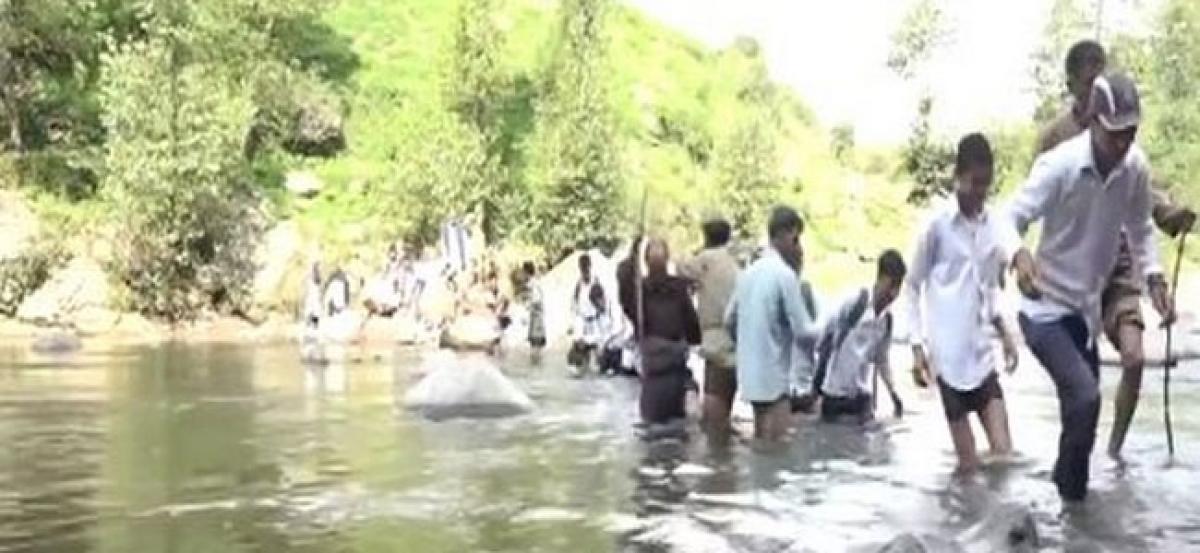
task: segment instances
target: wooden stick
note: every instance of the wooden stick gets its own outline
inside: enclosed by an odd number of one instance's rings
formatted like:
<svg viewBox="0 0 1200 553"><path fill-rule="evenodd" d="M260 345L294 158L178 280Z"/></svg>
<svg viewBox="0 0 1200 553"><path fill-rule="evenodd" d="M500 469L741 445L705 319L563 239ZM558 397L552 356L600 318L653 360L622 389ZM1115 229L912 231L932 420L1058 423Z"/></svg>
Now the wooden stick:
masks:
<svg viewBox="0 0 1200 553"><path fill-rule="evenodd" d="M1172 356L1172 349L1173 323L1167 325L1164 358L1163 382L1164 422L1167 437L1169 457L1173 459L1175 452L1174 437L1170 409L1170 373L1176 362ZM1187 232L1181 233L1173 272L1170 292L1172 304L1174 306L1177 293L1181 264L1184 255Z"/></svg>
<svg viewBox="0 0 1200 553"><path fill-rule="evenodd" d="M644 294L643 277L641 268L642 262L641 250L645 241L646 217L648 194L648 186L644 183L639 226L639 238L630 246L635 250L629 253L634 264L636 304L637 312L637 323L635 335L639 345L643 339L644 327Z"/></svg>

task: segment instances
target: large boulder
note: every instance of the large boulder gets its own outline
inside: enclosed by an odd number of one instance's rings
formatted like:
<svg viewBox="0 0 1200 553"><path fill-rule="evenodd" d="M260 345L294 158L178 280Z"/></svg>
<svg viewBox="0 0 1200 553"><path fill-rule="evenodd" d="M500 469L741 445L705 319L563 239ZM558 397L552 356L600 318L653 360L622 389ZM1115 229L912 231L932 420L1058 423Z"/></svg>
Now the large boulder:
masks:
<svg viewBox="0 0 1200 553"><path fill-rule="evenodd" d="M499 342L501 334L498 323L494 317L482 315L470 315L461 317L445 328L441 334L439 342L441 347L456 351L489 351Z"/></svg>
<svg viewBox="0 0 1200 553"><path fill-rule="evenodd" d="M313 101L301 107L294 119L292 129L285 145L289 151L303 155L329 157L346 148L346 143L343 118L335 106L328 102Z"/></svg>
<svg viewBox="0 0 1200 553"><path fill-rule="evenodd" d="M25 202L17 193L6 191L0 191L0 261L10 260L20 256L23 251L32 244L38 233L39 229L38 219Z"/></svg>
<svg viewBox="0 0 1200 553"><path fill-rule="evenodd" d="M268 230L255 253L255 262L258 269L253 281L253 301L256 308L296 311L302 296L304 281L308 273L308 264L304 241L297 224L292 221L285 221Z"/></svg>
<svg viewBox="0 0 1200 553"><path fill-rule="evenodd" d="M454 418L489 418L515 416L531 411L534 405L529 396L501 373L492 360L480 354L460 358L443 351L430 356L426 364L434 364L421 381L404 395L404 406L432 420L440 420Z"/></svg>
<svg viewBox="0 0 1200 553"><path fill-rule="evenodd" d="M39 287L49 275L51 260L34 246L39 232L38 219L18 193L0 190L0 315L14 316L23 299Z"/></svg>
<svg viewBox="0 0 1200 553"><path fill-rule="evenodd" d="M86 257L76 257L23 301L16 313L18 319L26 323L44 326L78 327L90 333L103 332L116 324L117 317L109 307L109 287L106 273L98 263Z"/></svg>

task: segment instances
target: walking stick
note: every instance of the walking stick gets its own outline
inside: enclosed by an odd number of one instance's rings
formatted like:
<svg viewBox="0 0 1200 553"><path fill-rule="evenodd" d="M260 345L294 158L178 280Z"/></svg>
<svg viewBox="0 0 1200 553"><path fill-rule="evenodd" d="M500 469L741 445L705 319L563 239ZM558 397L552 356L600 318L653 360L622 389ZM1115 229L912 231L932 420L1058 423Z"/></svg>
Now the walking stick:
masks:
<svg viewBox="0 0 1200 553"><path fill-rule="evenodd" d="M1170 409L1170 373L1176 362L1172 355L1172 332L1174 323L1166 325L1166 334L1164 358L1163 383L1164 421L1168 446L1169 458L1173 458L1175 451L1173 430ZM1180 270L1185 249L1187 231L1185 230L1180 236L1171 284L1171 302L1174 307L1177 292Z"/></svg>
<svg viewBox="0 0 1200 553"><path fill-rule="evenodd" d="M640 347L644 331L644 302L643 279L641 267L642 260L640 250L645 241L646 214L648 195L648 187L643 183L643 191L640 216L638 238L631 246L634 251L629 252L634 265L635 287L637 316L635 337Z"/></svg>

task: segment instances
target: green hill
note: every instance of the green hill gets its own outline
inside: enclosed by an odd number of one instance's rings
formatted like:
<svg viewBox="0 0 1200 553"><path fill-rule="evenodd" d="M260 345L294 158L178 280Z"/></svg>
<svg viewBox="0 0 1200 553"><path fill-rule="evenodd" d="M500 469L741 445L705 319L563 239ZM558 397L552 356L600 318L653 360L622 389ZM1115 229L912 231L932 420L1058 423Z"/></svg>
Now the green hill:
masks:
<svg viewBox="0 0 1200 553"><path fill-rule="evenodd" d="M615 119L624 173L620 218L627 233L635 228L644 186L647 190L650 232L668 235L679 249L697 246L696 225L704 210L726 207L722 167L739 152L730 144L741 125L758 117L766 121L767 169L774 177L762 199L796 205L807 215L809 260L819 281L839 282L861 256L871 256L884 246L905 247L895 239L906 235L910 209L903 201L907 187L887 182L892 166L876 160L876 175L857 171L853 148L838 161L826 131L818 127L797 92L769 81L766 66L753 39L740 39L724 50L712 50L624 6L614 8L607 25L610 46L604 78ZM381 243L405 231L404 218L423 208L422 197L400 198L401 211L381 211L381 195L405 191L395 184L428 162L415 152L436 157L428 148L437 123L450 115L444 98L459 2L434 0L342 0L324 19L336 32L349 37L361 64L346 88L348 150L314 167L327 186L318 200L295 211L304 228L338 252L366 241ZM494 17L504 37L500 65L513 86L504 117L506 139L518 145L532 133L534 110L557 25L556 3L532 0L505 0ZM510 168L520 180L521 159L513 159ZM834 258L842 270L831 269Z"/></svg>

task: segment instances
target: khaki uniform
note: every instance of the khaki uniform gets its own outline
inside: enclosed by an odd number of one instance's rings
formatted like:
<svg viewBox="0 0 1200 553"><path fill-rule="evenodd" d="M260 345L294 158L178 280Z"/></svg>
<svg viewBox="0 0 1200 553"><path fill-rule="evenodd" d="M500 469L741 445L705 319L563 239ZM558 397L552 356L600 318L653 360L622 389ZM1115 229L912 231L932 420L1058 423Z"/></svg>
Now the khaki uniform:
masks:
<svg viewBox="0 0 1200 553"><path fill-rule="evenodd" d="M702 353L706 364L705 384L706 392L722 395L731 395L736 388L735 357L734 345L724 326L724 313L735 288L740 266L727 247L705 249L694 258L679 265L680 275L697 283L697 308L702 334Z"/></svg>
<svg viewBox="0 0 1200 553"><path fill-rule="evenodd" d="M1110 341L1116 346L1118 329L1123 322L1145 328L1140 308L1143 283L1137 274L1126 237L1123 232L1117 260L1102 295L1102 314L1104 330ZM1036 155L1040 155L1084 131L1086 127L1079 122L1071 108L1066 108L1039 133ZM1152 190L1152 214L1156 224L1161 228L1166 220L1181 208L1174 205L1156 181Z"/></svg>

